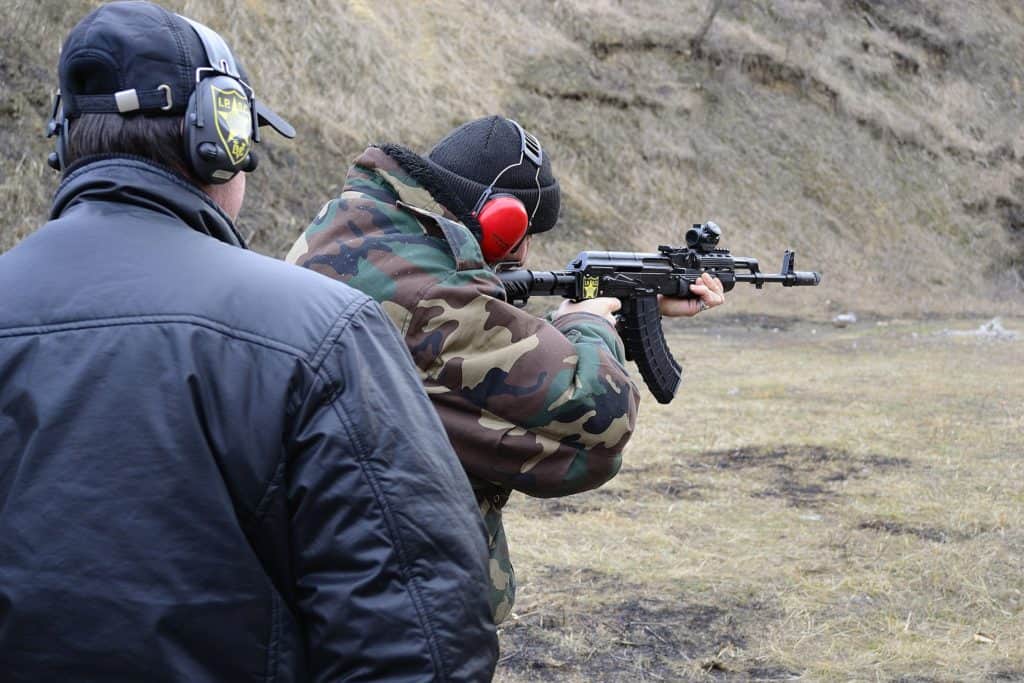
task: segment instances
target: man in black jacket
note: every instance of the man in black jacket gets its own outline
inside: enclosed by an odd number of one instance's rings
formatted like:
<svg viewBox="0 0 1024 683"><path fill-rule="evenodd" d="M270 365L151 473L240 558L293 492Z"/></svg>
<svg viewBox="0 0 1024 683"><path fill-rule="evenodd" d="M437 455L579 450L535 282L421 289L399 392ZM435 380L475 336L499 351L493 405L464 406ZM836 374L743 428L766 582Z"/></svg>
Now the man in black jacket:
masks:
<svg viewBox="0 0 1024 683"><path fill-rule="evenodd" d="M291 135L291 126L259 102L224 42L209 29L147 3L129 2L100 7L71 31L60 58L61 99L51 127L63 176L48 223L0 258L0 679L21 680L128 681L487 680L493 672L498 646L486 599L486 547L471 490L418 379L402 340L373 300L315 273L247 252L233 225L261 123Z"/></svg>

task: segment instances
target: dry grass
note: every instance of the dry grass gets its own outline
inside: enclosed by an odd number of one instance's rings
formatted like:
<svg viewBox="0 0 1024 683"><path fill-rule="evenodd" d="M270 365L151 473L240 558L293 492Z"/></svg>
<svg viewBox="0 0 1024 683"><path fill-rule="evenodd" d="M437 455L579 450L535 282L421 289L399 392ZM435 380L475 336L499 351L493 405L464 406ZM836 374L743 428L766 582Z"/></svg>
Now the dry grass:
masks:
<svg viewBox="0 0 1024 683"><path fill-rule="evenodd" d="M295 122L302 136L295 144L274 140L264 146L266 161L253 177L241 227L258 251L281 256L322 203L337 191L347 164L368 142L392 140L423 150L454 124L495 110L517 117L538 133L556 162L565 192L564 228L549 236L538 265L559 266L580 248L652 249L657 243L676 241L687 224L711 218L725 227L729 247L774 265L784 247L796 247L802 265L825 271L825 286L797 297L736 298L737 309L824 315L849 308L890 314L1020 312L1024 259L1024 151L1021 124L1024 102L1024 13L1017 2L867 2L863 0L725 2L695 54L688 48L709 7L707 0L656 1L643 3L532 0L512 6L454 0L442 3L292 0L168 0L167 5L221 30L248 66L259 92ZM0 0L0 194L7 218L0 226L0 251L10 247L40 223L57 178L41 162L49 146L42 138L60 39L95 0Z"/></svg>
<svg viewBox="0 0 1024 683"><path fill-rule="evenodd" d="M718 327L680 329L669 339L688 369L683 394L666 407L645 396L640 428L618 477L599 491L554 501L513 498L506 523L522 587L515 618L504 627L501 681L694 680L865 680L966 681L1024 680L1024 470L1019 456L1024 427L1024 339L1001 341L945 334L947 327L970 331L981 321L891 321L840 330L787 319L740 319ZM1007 325L1024 332L1024 319Z"/></svg>

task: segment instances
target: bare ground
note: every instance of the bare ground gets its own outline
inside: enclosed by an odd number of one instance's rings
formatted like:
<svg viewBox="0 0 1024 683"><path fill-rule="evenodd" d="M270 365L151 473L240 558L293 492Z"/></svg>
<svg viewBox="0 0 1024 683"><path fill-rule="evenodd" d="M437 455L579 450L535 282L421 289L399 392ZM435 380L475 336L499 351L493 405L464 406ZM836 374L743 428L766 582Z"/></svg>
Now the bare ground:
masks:
<svg viewBox="0 0 1024 683"><path fill-rule="evenodd" d="M982 334L982 319L874 320L841 330L820 322L706 316L705 327L677 327L670 344L684 359L688 377L681 395L668 407L645 397L640 426L618 477L598 491L553 501L513 497L507 523L521 588L514 615L501 629L502 655L498 681L668 681L737 680L1024 681L1024 488L1020 456L1024 433L1024 340ZM1024 331L1024 320L1003 320L1006 331Z"/></svg>

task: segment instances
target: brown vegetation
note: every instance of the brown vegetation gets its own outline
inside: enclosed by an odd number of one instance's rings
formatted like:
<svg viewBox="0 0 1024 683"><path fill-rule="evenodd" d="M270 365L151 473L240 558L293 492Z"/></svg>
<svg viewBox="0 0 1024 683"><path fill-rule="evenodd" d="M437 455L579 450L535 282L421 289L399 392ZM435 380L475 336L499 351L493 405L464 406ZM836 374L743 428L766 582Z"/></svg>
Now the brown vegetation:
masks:
<svg viewBox="0 0 1024 683"><path fill-rule="evenodd" d="M553 155L566 192L564 222L541 255L542 265L559 266L584 247L646 249L678 239L688 223L713 218L725 228L728 245L773 267L785 246L797 248L799 266L820 268L827 278L817 291L734 295L736 310L792 310L824 316L848 308L888 313L1004 311L1021 306L1024 265L1024 92L1024 8L1015 0L985 3L866 0L719 2L688 0L637 3L531 0L521 3L417 2L169 0L167 4L221 30L248 65L258 91L295 121L302 137L292 144L277 139L264 146L265 162L255 176L240 226L258 250L280 257L324 200L337 190L347 164L368 142L392 140L423 150L453 125L475 116L498 111L518 118L536 132ZM61 37L95 1L3 0L0 28L0 193L7 217L0 227L0 249L7 249L41 222L57 178L42 163L49 144L42 139Z"/></svg>

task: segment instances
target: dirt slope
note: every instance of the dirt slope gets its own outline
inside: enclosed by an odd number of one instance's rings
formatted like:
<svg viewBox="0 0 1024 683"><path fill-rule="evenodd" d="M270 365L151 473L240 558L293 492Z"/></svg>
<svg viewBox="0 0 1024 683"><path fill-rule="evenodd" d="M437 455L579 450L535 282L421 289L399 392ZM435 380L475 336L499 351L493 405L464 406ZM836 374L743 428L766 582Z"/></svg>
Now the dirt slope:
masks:
<svg viewBox="0 0 1024 683"><path fill-rule="evenodd" d="M1024 63L1024 7L1016 0L926 2L922 0L726 0L708 27L709 1L528 0L507 8L504 3L271 0L176 2L166 4L221 30L255 76L256 88L299 127L302 141L265 144L266 161L252 178L241 226L260 252L281 256L296 234L339 185L347 164L368 142L398 141L423 151L449 128L469 118L497 111L516 117L537 133L553 157L565 191L563 225L539 256L541 264L556 267L582 248L649 249L679 237L689 223L712 218L725 228L727 245L774 268L784 246L797 248L799 266L823 270L826 283L816 291L746 292L733 296L734 311L795 311L823 317L847 309L885 314L1003 312L1024 307ZM0 0L0 197L6 212L0 227L0 249L7 249L41 222L57 178L43 163L48 144L41 135L48 113L60 39L95 2Z"/></svg>

